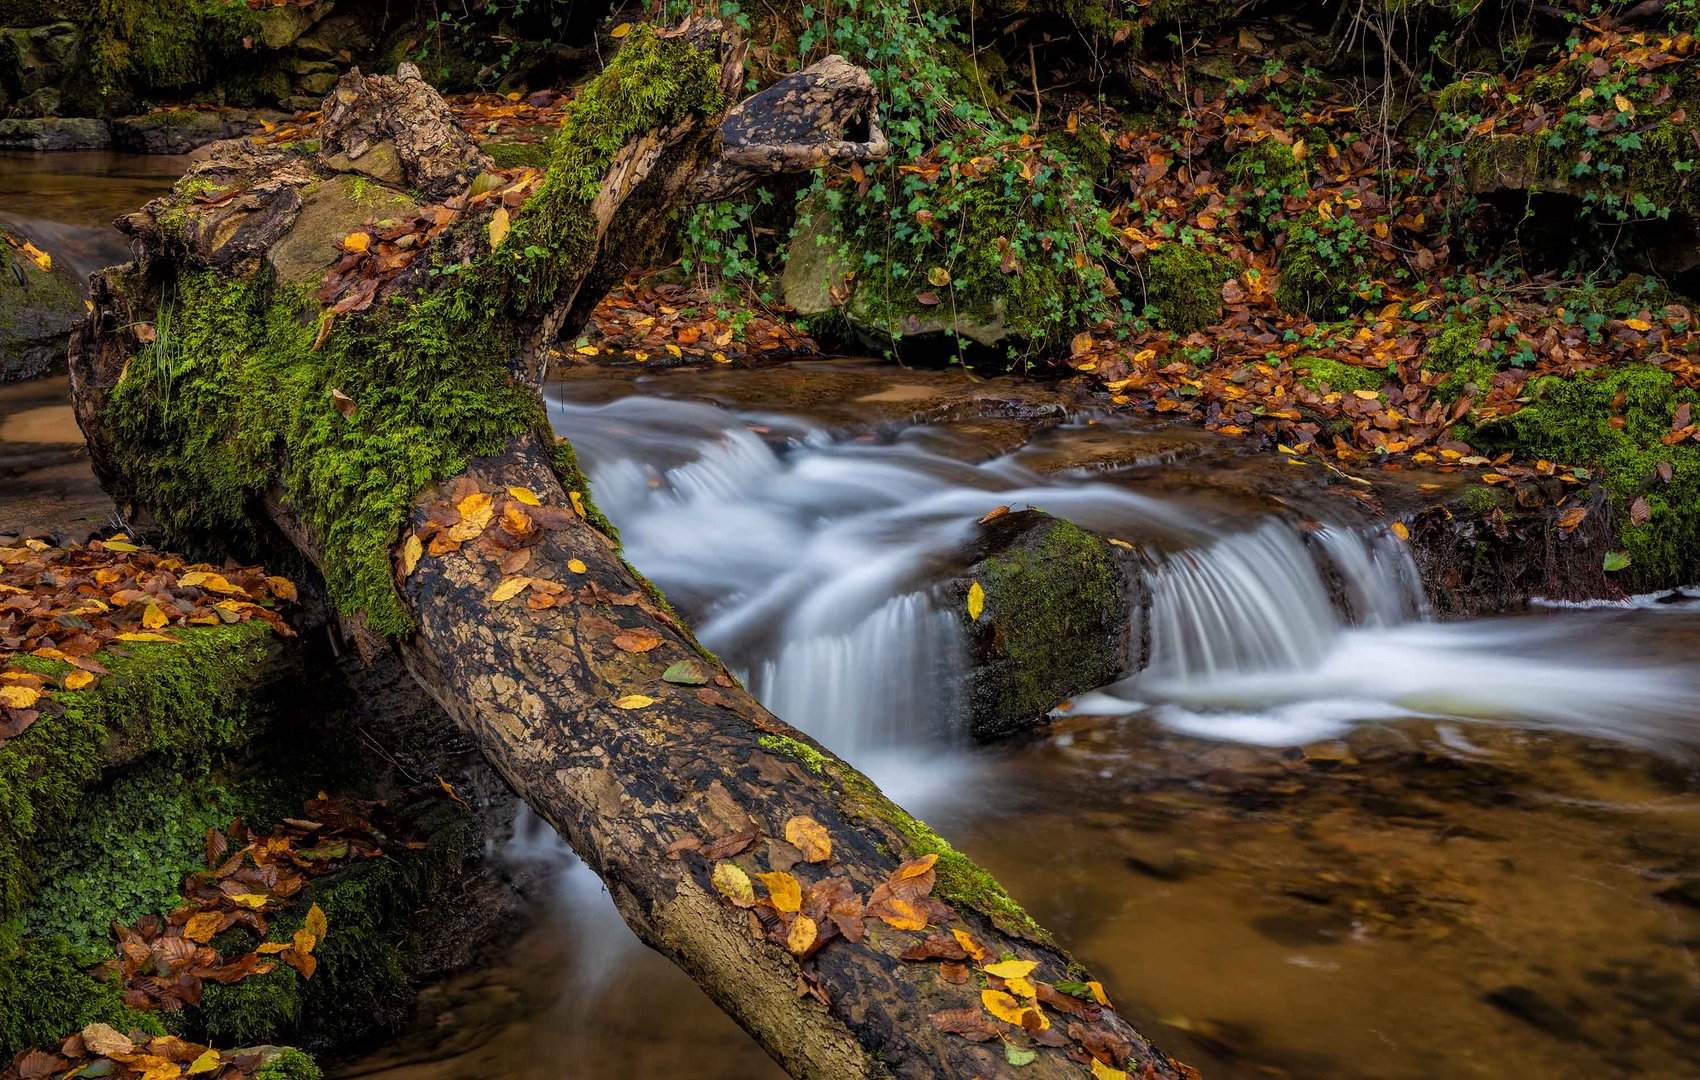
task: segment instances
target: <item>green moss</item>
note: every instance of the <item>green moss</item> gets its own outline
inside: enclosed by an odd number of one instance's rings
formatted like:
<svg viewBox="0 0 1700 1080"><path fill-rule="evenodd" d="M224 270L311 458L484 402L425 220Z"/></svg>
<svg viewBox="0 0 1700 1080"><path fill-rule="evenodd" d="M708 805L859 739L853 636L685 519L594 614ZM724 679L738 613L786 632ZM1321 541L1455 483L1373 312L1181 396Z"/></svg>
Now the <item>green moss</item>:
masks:
<svg viewBox="0 0 1700 1080"><path fill-rule="evenodd" d="M1484 516L1490 513L1500 505L1500 498L1495 489L1485 484L1475 483L1466 487L1463 493L1462 502L1466 509L1479 516Z"/></svg>
<svg viewBox="0 0 1700 1080"><path fill-rule="evenodd" d="M1637 197L1645 198L1655 210L1700 215L1700 184L1694 164L1699 158L1692 125L1666 122L1635 134L1641 146L1626 150L1606 141L1588 148L1586 169L1578 167L1582 145L1546 134L1494 134L1467 140L1457 175L1470 190L1521 189L1569 193L1584 197L1611 196L1628 204Z"/></svg>
<svg viewBox="0 0 1700 1080"><path fill-rule="evenodd" d="M1522 455L1599 468L1613 501L1617 545L1630 555L1629 582L1651 588L1700 579L1700 487L1700 448L1689 442L1667 447L1662 441L1678 405L1700 406L1700 392L1676 387L1672 376L1655 364L1624 362L1571 378L1538 378L1526 391L1533 401L1506 419L1480 429L1479 437L1496 448L1514 449ZM1631 524L1629 506L1638 498L1644 499L1652 515L1645 524ZM1657 472L1661 462L1671 465L1671 481L1665 483ZM1622 418L1621 428L1611 424L1613 416Z"/></svg>
<svg viewBox="0 0 1700 1080"><path fill-rule="evenodd" d="M1326 386L1330 392L1349 393L1356 391L1381 391L1389 380L1386 369L1364 367L1318 356L1303 356L1292 360L1292 366L1300 373L1298 383L1321 394Z"/></svg>
<svg viewBox="0 0 1700 1080"><path fill-rule="evenodd" d="M503 246L468 265L438 267L453 283L422 298L391 301L370 316L345 316L317 349L319 306L301 288L276 289L202 272L182 276L156 320L157 341L137 357L106 405L129 467L115 494L153 509L174 545L196 553L229 550L257 558L269 553L240 545L259 502L280 477L286 497L319 540L328 595L338 611L361 614L380 633L403 634L413 625L392 580L392 553L415 495L431 483L460 471L468 458L499 453L513 437L530 432L553 439L535 392L509 378L513 320L552 300L565 268L577 269L590 241L588 205L614 152L637 132L677 122L718 104L718 63L679 39L659 39L648 26L636 30L608 68L575 99L554 148L549 177L524 208ZM358 407L346 418L337 410L332 390L353 394Z"/></svg>
<svg viewBox="0 0 1700 1080"><path fill-rule="evenodd" d="M414 992L408 957L419 945L413 923L418 908L438 901L473 849L475 839L468 818L450 803L436 806L429 839L424 850L397 850L387 859L362 861L334 876L313 882L288 911L272 920L265 940L287 943L302 926L313 903L327 915L327 935L315 951L320 966L310 981L286 964L228 986L207 986L199 1019L208 1036L220 1042L241 1045L276 1042L292 1037L308 1046L329 1046L400 1025L410 1010ZM231 949L252 948L259 941L246 931L232 930L238 941L214 941Z"/></svg>
<svg viewBox="0 0 1700 1080"><path fill-rule="evenodd" d="M482 144L481 148L493 161L498 168L507 169L529 167L542 169L547 168L550 162L550 144L544 141L530 142L494 141Z"/></svg>
<svg viewBox="0 0 1700 1080"><path fill-rule="evenodd" d="M178 643L130 643L97 656L111 673L86 690L60 692L32 727L0 748L0 819L8 824L0 833L0 919L17 914L26 899L32 878L27 866L32 845L71 822L86 790L99 781L111 762L160 753L169 760L192 761L245 740L257 726L263 710L252 696L266 669L270 629L261 622L175 630ZM25 658L19 665L51 673L65 671L63 663Z"/></svg>
<svg viewBox="0 0 1700 1080"><path fill-rule="evenodd" d="M1238 151L1228 162L1227 173L1233 185L1276 193L1304 191L1308 185L1305 167L1296 158L1291 146L1275 138L1264 138Z"/></svg>
<svg viewBox="0 0 1700 1080"><path fill-rule="evenodd" d="M587 522L617 543L620 539L618 530L596 505L592 497L591 482L580 466L575 449L568 438L553 441L552 463L555 474L568 492L579 492Z"/></svg>
<svg viewBox="0 0 1700 1080"><path fill-rule="evenodd" d="M1078 125L1075 131L1054 132L1046 136L1046 142L1078 165L1082 174L1096 182L1104 181L1112 161L1109 143L1101 127L1089 121Z"/></svg>
<svg viewBox="0 0 1700 1080"><path fill-rule="evenodd" d="M1481 341L1487 336L1487 323L1480 318L1449 322L1430 340L1424 362L1425 367L1440 371L1455 371L1481 359L1482 351Z"/></svg>
<svg viewBox="0 0 1700 1080"><path fill-rule="evenodd" d="M1208 255L1194 247L1179 243L1168 243L1152 252L1146 264L1145 282L1147 304L1157 309L1164 326L1179 333L1191 333L1220 321L1222 314L1221 287L1224 275L1220 265Z"/></svg>
<svg viewBox="0 0 1700 1080"><path fill-rule="evenodd" d="M771 752L795 758L811 771L820 774L825 773L827 766L827 758L812 747L795 739L779 735L765 735L759 741L760 745Z"/></svg>
<svg viewBox="0 0 1700 1080"><path fill-rule="evenodd" d="M1362 253L1338 236L1339 225L1310 212L1288 228L1277 262L1280 277L1275 293L1277 305L1286 313L1321 318L1349 313L1361 309L1365 302L1358 294L1359 284L1366 275L1367 265Z"/></svg>
<svg viewBox="0 0 1700 1080"><path fill-rule="evenodd" d="M92 1023L106 1023L122 1031L140 1030L153 1034L166 1033L156 1015L130 1009L121 1002L119 986L94 980L83 969L81 958L61 940L21 938L10 928L0 923L0 1059L8 1060L25 1047L55 1045L68 1034Z"/></svg>
<svg viewBox="0 0 1700 1080"><path fill-rule="evenodd" d="M153 91L185 88L208 80L223 64L245 52L244 39L258 32L258 18L246 4L215 0L94 0L80 6L78 17L86 75L92 80L94 93L101 98L121 98L131 93L146 96Z"/></svg>
<svg viewBox="0 0 1700 1080"><path fill-rule="evenodd" d="M280 1054L262 1066L255 1075L255 1080L322 1080L323 1074L312 1058L300 1050L293 1048L285 1048Z"/></svg>
<svg viewBox="0 0 1700 1080"><path fill-rule="evenodd" d="M1486 103L1489 90L1493 88L1494 83L1478 78L1468 78L1453 82L1442 88L1435 96L1435 108L1437 112L1468 117L1477 114Z"/></svg>

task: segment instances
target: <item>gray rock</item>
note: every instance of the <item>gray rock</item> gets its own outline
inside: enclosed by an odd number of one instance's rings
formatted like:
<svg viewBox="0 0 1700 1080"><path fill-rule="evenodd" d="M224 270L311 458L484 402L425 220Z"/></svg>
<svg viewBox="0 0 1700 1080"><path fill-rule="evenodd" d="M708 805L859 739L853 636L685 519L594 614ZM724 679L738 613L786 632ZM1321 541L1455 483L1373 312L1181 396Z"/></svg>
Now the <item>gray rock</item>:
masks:
<svg viewBox="0 0 1700 1080"><path fill-rule="evenodd" d="M114 148L130 152L157 154L183 154L220 140L245 136L259 129L262 114L247 110L172 109L111 121L111 137ZM272 114L271 119L281 119L283 114Z"/></svg>
<svg viewBox="0 0 1700 1080"><path fill-rule="evenodd" d="M943 590L968 635L971 671L967 688L971 731L978 740L994 738L1033 726L1061 700L1111 682L1137 665L1130 626L1138 578L1126 572L1116 550L1101 537L1036 509L1007 513L980 526L971 551L969 568ZM969 598L976 583L982 591L985 603L977 619L969 615Z"/></svg>
<svg viewBox="0 0 1700 1080"><path fill-rule="evenodd" d="M841 254L832 216L818 196L811 196L799 209L797 229L788 246L781 283L783 300L800 315L810 317L824 314L836 307L835 292L841 297L847 292L847 278L850 267Z"/></svg>
<svg viewBox="0 0 1700 1080"><path fill-rule="evenodd" d="M294 5L273 6L265 7L258 12L259 24L258 43L269 49L283 49L292 45L330 11L332 4L329 0L322 0L310 9Z"/></svg>
<svg viewBox="0 0 1700 1080"><path fill-rule="evenodd" d="M106 121L92 118L36 118L0 120L0 149L31 150L78 150L107 148L111 143L111 131Z"/></svg>
<svg viewBox="0 0 1700 1080"><path fill-rule="evenodd" d="M83 318L84 305L78 290L64 275L42 270L7 244L0 242L0 382L16 381L46 373L64 361L71 329Z"/></svg>

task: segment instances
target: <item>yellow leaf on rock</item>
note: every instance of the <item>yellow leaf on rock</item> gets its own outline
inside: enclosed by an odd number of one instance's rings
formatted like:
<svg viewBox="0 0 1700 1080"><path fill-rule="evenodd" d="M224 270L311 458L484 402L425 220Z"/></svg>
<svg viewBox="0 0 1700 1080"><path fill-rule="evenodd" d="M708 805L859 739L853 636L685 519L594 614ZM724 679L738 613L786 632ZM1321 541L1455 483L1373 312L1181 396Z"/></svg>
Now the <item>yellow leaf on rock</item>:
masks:
<svg viewBox="0 0 1700 1080"><path fill-rule="evenodd" d="M68 690L79 690L91 685L95 680L95 676L90 672L83 670L76 670L67 674L63 682L64 688Z"/></svg>
<svg viewBox="0 0 1700 1080"><path fill-rule="evenodd" d="M402 555L402 572L404 577L409 576L414 572L423 554L423 546L422 542L417 534L409 534L404 543Z"/></svg>
<svg viewBox="0 0 1700 1080"><path fill-rule="evenodd" d="M1409 528L1402 522L1396 522L1391 523L1390 530L1399 540L1409 540Z"/></svg>
<svg viewBox="0 0 1700 1080"><path fill-rule="evenodd" d="M537 495L528 488L513 486L507 489L509 495L523 504L533 506L540 506L541 502Z"/></svg>
<svg viewBox="0 0 1700 1080"><path fill-rule="evenodd" d="M497 603L507 601L526 589L531 583L532 578L520 576L508 578L502 581L490 595L490 601Z"/></svg>
<svg viewBox="0 0 1700 1080"><path fill-rule="evenodd" d="M783 912L796 912L800 910L802 896L801 885L793 875L784 872L759 873L756 876L768 890L771 899L776 909Z"/></svg>
<svg viewBox="0 0 1700 1080"><path fill-rule="evenodd" d="M972 621L977 621L984 609L985 601L985 595L983 587L975 580L970 586L967 596L967 611Z"/></svg>
<svg viewBox="0 0 1700 1080"><path fill-rule="evenodd" d="M735 905L742 907L752 906L755 901L753 885L747 873L735 863L723 861L717 864L712 875L712 882L717 890Z"/></svg>
<svg viewBox="0 0 1700 1080"><path fill-rule="evenodd" d="M1096 1000L1101 1006L1110 1007L1110 1002L1100 982L1096 981L1089 981L1084 984L1088 987Z"/></svg>
<svg viewBox="0 0 1700 1080"><path fill-rule="evenodd" d="M305 927L295 932L292 939L292 944L297 953L307 955L313 952L318 942L317 936Z"/></svg>
<svg viewBox="0 0 1700 1080"><path fill-rule="evenodd" d="M488 235L491 248L495 249L500 247L510 230L510 219L505 206L498 206L494 212L488 224Z"/></svg>
<svg viewBox="0 0 1700 1080"><path fill-rule="evenodd" d="M222 1058L219 1052L213 1049L208 1049L189 1065L186 1074L192 1076L214 1071L222 1065Z"/></svg>
<svg viewBox="0 0 1700 1080"><path fill-rule="evenodd" d="M642 709L655 703L657 699L641 694L631 694L617 699L614 703L617 708L628 710Z"/></svg>
<svg viewBox="0 0 1700 1080"><path fill-rule="evenodd" d="M34 706L40 697L40 690L19 685L5 685L0 687L0 704L17 709L26 709Z"/></svg>
<svg viewBox="0 0 1700 1080"><path fill-rule="evenodd" d="M610 38L615 39L620 39L626 36L632 28L632 24L628 22L624 22L614 27L609 33Z"/></svg>
<svg viewBox="0 0 1700 1080"><path fill-rule="evenodd" d="M354 232L344 237L343 246L346 250L354 252L365 252L370 244L370 235L365 232Z"/></svg>
<svg viewBox="0 0 1700 1080"><path fill-rule="evenodd" d="M567 563L569 571L576 574L583 574L587 572L587 566L583 561L576 558L570 558Z"/></svg>
<svg viewBox="0 0 1700 1080"><path fill-rule="evenodd" d="M982 970L991 975L1005 979L1025 978L1033 972L1037 965L1035 961L1008 960L984 966Z"/></svg>
<svg viewBox="0 0 1700 1080"><path fill-rule="evenodd" d="M570 491L568 495L574 510L579 517L583 518L587 516L583 503L581 493L577 491Z"/></svg>
<svg viewBox="0 0 1700 1080"><path fill-rule="evenodd" d="M814 920L804 915L797 915L788 931L786 941L787 946L792 953L800 956L806 953L816 942L818 935L818 927Z"/></svg>
<svg viewBox="0 0 1700 1080"><path fill-rule="evenodd" d="M1105 1065L1095 1057L1091 1061L1091 1074L1094 1080L1129 1080L1129 1074L1124 1071Z"/></svg>
<svg viewBox="0 0 1700 1080"><path fill-rule="evenodd" d="M784 830L786 840L801 851L805 861L818 863L830 861L832 846L830 837L825 828L812 818L805 816L795 816L786 821Z"/></svg>

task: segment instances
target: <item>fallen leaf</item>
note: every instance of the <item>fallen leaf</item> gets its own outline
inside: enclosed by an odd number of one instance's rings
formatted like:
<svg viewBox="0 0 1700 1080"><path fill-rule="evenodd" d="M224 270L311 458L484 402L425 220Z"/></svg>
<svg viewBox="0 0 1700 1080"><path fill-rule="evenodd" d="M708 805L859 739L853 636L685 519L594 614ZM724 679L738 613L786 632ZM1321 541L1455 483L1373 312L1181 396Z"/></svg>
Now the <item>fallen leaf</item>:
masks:
<svg viewBox="0 0 1700 1080"><path fill-rule="evenodd" d="M354 232L345 236L342 241L343 248L348 251L362 253L369 249L371 237L367 232Z"/></svg>
<svg viewBox="0 0 1700 1080"><path fill-rule="evenodd" d="M632 24L628 22L624 22L614 27L609 33L610 38L618 40L626 36L632 28Z"/></svg>
<svg viewBox="0 0 1700 1080"><path fill-rule="evenodd" d="M410 533L404 542L402 554L402 572L404 577L410 576L416 568L423 554L423 546L418 534Z"/></svg>
<svg viewBox="0 0 1700 1080"><path fill-rule="evenodd" d="M18 685L8 684L0 686L0 704L15 709L27 709L36 704L42 694L39 690L29 687Z"/></svg>
<svg viewBox="0 0 1700 1080"><path fill-rule="evenodd" d="M623 651L639 653L650 651L660 646L665 639L654 631L642 628L622 630L613 640L613 644Z"/></svg>
<svg viewBox="0 0 1700 1080"><path fill-rule="evenodd" d="M972 621L977 621L984 609L985 603L985 593L978 581L972 581L967 596L967 611Z"/></svg>
<svg viewBox="0 0 1700 1080"><path fill-rule="evenodd" d="M737 907L752 907L755 901L753 885L747 873L734 863L723 861L717 864L712 875L712 882L717 890Z"/></svg>
<svg viewBox="0 0 1700 1080"><path fill-rule="evenodd" d="M512 577L502 581L490 595L490 602L499 603L509 600L523 591L530 585L532 579L528 577Z"/></svg>
<svg viewBox="0 0 1700 1080"><path fill-rule="evenodd" d="M505 206L498 206L492 215L487 227L488 238L492 250L499 248L509 233L510 229L510 218Z"/></svg>
<svg viewBox="0 0 1700 1080"><path fill-rule="evenodd" d="M506 490L510 496L523 504L531 506L538 506L542 505L537 495L528 488L515 486L511 486Z"/></svg>
<svg viewBox="0 0 1700 1080"><path fill-rule="evenodd" d="M88 671L79 669L68 673L63 680L63 685L66 690L80 690L92 684L95 680L94 674Z"/></svg>
<svg viewBox="0 0 1700 1080"><path fill-rule="evenodd" d="M656 703L657 699L641 694L630 694L617 699L614 703L616 707L625 710L633 710L645 708Z"/></svg>
<svg viewBox="0 0 1700 1080"><path fill-rule="evenodd" d="M1036 961L1008 960L984 966L982 970L991 975L1005 979L1025 978L1032 973L1037 966Z"/></svg>
<svg viewBox="0 0 1700 1080"><path fill-rule="evenodd" d="M792 922L786 937L787 948L794 954L800 956L806 955L818 940L818 928L816 922L807 916L799 914Z"/></svg>
<svg viewBox="0 0 1700 1080"><path fill-rule="evenodd" d="M569 571L576 574L583 574L587 572L588 567L583 561L576 558L570 558L567 563Z"/></svg>
<svg viewBox="0 0 1700 1080"><path fill-rule="evenodd" d="M799 815L788 819L784 826L785 839L800 851L805 861L813 863L825 863L831 860L832 844L828 831L813 818Z"/></svg>
<svg viewBox="0 0 1700 1080"><path fill-rule="evenodd" d="M710 680L710 676L700 661L693 659L685 659L670 665L663 673L662 677L665 682L681 685L706 685Z"/></svg>

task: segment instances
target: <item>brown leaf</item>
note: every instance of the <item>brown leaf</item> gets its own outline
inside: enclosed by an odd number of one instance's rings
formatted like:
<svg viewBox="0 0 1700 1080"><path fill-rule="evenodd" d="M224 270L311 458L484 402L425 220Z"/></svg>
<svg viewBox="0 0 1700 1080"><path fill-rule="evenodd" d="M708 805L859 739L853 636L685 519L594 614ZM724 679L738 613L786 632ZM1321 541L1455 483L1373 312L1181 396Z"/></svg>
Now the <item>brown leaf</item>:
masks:
<svg viewBox="0 0 1700 1080"><path fill-rule="evenodd" d="M980 1009L970 1007L961 1009L945 1010L930 1014L929 1021L939 1031L964 1037L973 1042L987 1042L1001 1037L1010 1030L1009 1026L989 1016Z"/></svg>
<svg viewBox="0 0 1700 1080"><path fill-rule="evenodd" d="M665 639L659 633L645 628L626 629L614 637L613 642L616 647L624 651L638 653L648 652L660 646Z"/></svg>
<svg viewBox="0 0 1700 1080"><path fill-rule="evenodd" d="M1630 505L1630 523L1637 526L1645 524L1649 521L1652 515L1652 511L1645 497L1637 496Z"/></svg>
<svg viewBox="0 0 1700 1080"><path fill-rule="evenodd" d="M936 959L953 960L964 960L968 958L968 954L958 942L951 938L935 935L929 937L901 954L899 958L905 961L923 961Z"/></svg>
<svg viewBox="0 0 1700 1080"><path fill-rule="evenodd" d="M721 838L704 845L701 850L702 855L709 860L720 860L739 854L749 847L760 833L759 827L752 823L739 832Z"/></svg>

